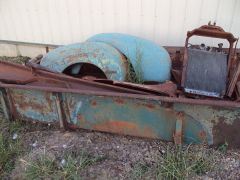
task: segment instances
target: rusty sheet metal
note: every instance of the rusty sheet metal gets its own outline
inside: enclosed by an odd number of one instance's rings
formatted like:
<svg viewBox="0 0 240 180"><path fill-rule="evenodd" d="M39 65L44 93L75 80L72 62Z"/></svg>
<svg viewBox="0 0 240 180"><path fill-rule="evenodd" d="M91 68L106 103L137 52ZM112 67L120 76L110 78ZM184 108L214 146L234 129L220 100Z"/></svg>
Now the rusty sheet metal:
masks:
<svg viewBox="0 0 240 180"><path fill-rule="evenodd" d="M176 123L176 127L173 138L174 138L174 143L178 145L182 144L183 130L183 123L185 116L184 118L184 113L182 112L178 112L176 116L177 116Z"/></svg>
<svg viewBox="0 0 240 180"><path fill-rule="evenodd" d="M85 43L80 43L63 46L55 49L44 56L41 61L40 64L45 67L54 71L59 72L64 72L67 68L71 66L71 73L75 74L79 74L90 75L90 68L83 68L88 64L93 65L99 68L105 74L108 79L115 80L123 81L127 79L128 64L126 59L118 50L111 46L105 43L101 42L83 42ZM92 72L93 74L96 70Z"/></svg>
<svg viewBox="0 0 240 180"><path fill-rule="evenodd" d="M50 88L51 90L55 91L56 88L63 88L79 90L84 90L88 92L94 92L98 91L123 93L123 92L127 93L142 94L149 94L149 93L141 91L129 89L122 87L116 87L111 85L103 84L96 82L92 82L80 79L73 78L60 73L58 74L41 69L33 68L28 67L12 63L2 61L1 63L0 61L0 82L7 84L23 85L27 85L31 87L37 87L36 89L44 87Z"/></svg>
<svg viewBox="0 0 240 180"><path fill-rule="evenodd" d="M240 73L240 61L238 60L236 67L234 69L233 74L229 81L229 85L227 91L227 96L231 97L233 93L235 86L236 88L237 81L239 77Z"/></svg>
<svg viewBox="0 0 240 180"><path fill-rule="evenodd" d="M0 89L3 96L2 100L8 110L8 115L14 119L19 119L32 120L50 123L59 123L60 126L69 129L82 128L114 133L152 138L157 138L162 140L189 143L196 143L205 142L211 145L215 145L227 142L230 146L240 148L240 103L220 100L203 100L161 96L154 96L150 94L141 94L139 90L134 93L126 88L118 87L76 79L63 75L37 70L31 73L31 68L29 68L9 63L1 63L0 68ZM25 75L31 79L35 77L37 81L17 84L21 77ZM7 78L4 69L11 69L12 73L8 72L11 82L5 82L4 78ZM18 67L20 72L24 75L18 74ZM14 80L14 72L16 76Z"/></svg>
<svg viewBox="0 0 240 180"><path fill-rule="evenodd" d="M146 92L148 92L152 94L168 96L174 97L176 96L177 86L177 85L170 81L166 81L165 83L159 84L147 84L149 85L143 84L138 84L126 82L113 81L104 79L91 79L96 82L100 82L106 84L110 84L119 87L124 87L129 89L140 90Z"/></svg>
<svg viewBox="0 0 240 180"><path fill-rule="evenodd" d="M8 88L10 89L6 89L12 108L13 113L16 119L22 119L40 121L46 123L51 123L59 121L56 104L56 99L51 92L47 92L34 90L30 90L14 89Z"/></svg>
<svg viewBox="0 0 240 180"><path fill-rule="evenodd" d="M240 112L239 108L225 108L213 106L199 105L190 105L185 103L173 102L168 102L163 99L156 100L152 97L121 97L100 95L90 95L78 93L62 92L61 107L61 112L55 108L49 108L49 114L45 114L47 110L34 101L29 94L29 90L21 90L14 88L8 88L8 93L12 98L12 105L15 112L13 114L16 119L20 118L24 119L39 120L43 122L55 122L57 117L60 123L59 113L64 115L64 127L73 129L77 128L81 128L136 136L152 138L157 138L162 140L189 143L196 143L205 142L211 145L216 145L227 142L231 146L239 148L239 143ZM34 112L29 113L24 111L22 102L18 100L20 94L26 96L40 107L32 109L32 104L28 103L24 104L24 108ZM52 107L53 101L48 101L47 98L41 98L41 105L44 104L44 107ZM34 91L35 96L40 97L42 91ZM179 112L181 112L181 124L179 129ZM52 94L51 100L56 100L56 95Z"/></svg>
<svg viewBox="0 0 240 180"><path fill-rule="evenodd" d="M224 107L219 107L212 105L197 105L189 104L175 103L174 105L174 109L178 111L182 111L190 117L204 124L205 129L211 136L208 140L208 144L220 145L226 142L232 147L240 148L240 134L239 130L240 126L240 108L232 107L231 108L226 106ZM203 131L199 133L199 136L205 136ZM188 124L184 124L187 125L188 127ZM186 125L185 128L187 128Z"/></svg>
<svg viewBox="0 0 240 180"><path fill-rule="evenodd" d="M173 109L173 103L165 103L161 101L151 100L146 99L142 100L133 98L117 97L93 96L74 94L76 93L63 93L63 99L64 109L66 110L67 120L71 127L97 130L101 131L145 137L152 138L157 138L168 141L173 141L173 136L176 128L176 124L178 116L178 112ZM191 118L186 118L182 120L184 124L188 124L190 128L183 128L182 133L184 134L183 138L185 143L196 143L201 142L205 137L205 139L209 138L209 142L211 141L211 137L201 123ZM198 135L204 132L203 137Z"/></svg>

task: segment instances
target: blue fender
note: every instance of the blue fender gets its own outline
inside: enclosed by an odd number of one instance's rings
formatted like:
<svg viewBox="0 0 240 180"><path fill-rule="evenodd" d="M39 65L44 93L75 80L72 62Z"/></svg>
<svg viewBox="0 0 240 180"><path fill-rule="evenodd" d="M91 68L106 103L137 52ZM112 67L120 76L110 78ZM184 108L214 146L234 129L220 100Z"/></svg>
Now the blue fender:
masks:
<svg viewBox="0 0 240 180"><path fill-rule="evenodd" d="M171 63L170 57L167 51L162 47L153 42L137 37L129 35L116 33L104 33L102 34L98 34L92 37L87 40L89 42L103 42L108 44L118 49L122 53L126 56L133 66L134 70L138 71L139 66L141 69L143 81L152 81L163 82L170 79L170 75ZM139 56L141 58L139 61ZM140 66L139 65L140 62Z"/></svg>
<svg viewBox="0 0 240 180"><path fill-rule="evenodd" d="M108 79L122 81L126 80L127 76L127 61L125 57L116 49L110 45L102 42L86 42L82 43L78 43L59 47L51 51L44 56L41 61L40 65L41 65L57 72L62 72L68 67L74 64L77 65L73 67L72 72L75 73L81 69L81 63L89 63L94 65L101 69L104 73Z"/></svg>

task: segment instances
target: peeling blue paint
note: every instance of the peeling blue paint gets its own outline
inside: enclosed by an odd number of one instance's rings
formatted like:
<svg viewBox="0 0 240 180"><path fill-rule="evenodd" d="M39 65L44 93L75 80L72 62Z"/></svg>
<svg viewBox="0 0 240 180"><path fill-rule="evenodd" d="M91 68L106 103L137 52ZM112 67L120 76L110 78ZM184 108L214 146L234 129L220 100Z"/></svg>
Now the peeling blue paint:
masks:
<svg viewBox="0 0 240 180"><path fill-rule="evenodd" d="M163 82L170 79L171 60L169 54L164 48L157 44L151 41L138 37L125 34L115 33L104 33L102 34L98 34L88 39L88 41L93 42L103 42L108 44L116 48L127 57L134 67L135 71L139 71L141 67L142 77L144 81L152 81Z"/></svg>
<svg viewBox="0 0 240 180"><path fill-rule="evenodd" d="M43 66L48 68L57 72L62 72L71 65L79 63L89 63L94 65L101 69L104 72L108 79L122 81L126 80L127 74L127 66L125 57L117 50L113 47L105 43L99 42L85 42L83 43L79 43L63 46L55 49L50 52L43 57L40 64Z"/></svg>

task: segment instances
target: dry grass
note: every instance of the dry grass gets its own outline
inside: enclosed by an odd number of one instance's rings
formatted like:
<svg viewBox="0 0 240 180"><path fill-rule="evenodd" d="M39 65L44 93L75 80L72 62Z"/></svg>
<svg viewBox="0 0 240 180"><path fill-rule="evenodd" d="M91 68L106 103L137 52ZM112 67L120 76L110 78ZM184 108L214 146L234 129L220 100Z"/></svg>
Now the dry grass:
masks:
<svg viewBox="0 0 240 180"><path fill-rule="evenodd" d="M161 179L163 177L169 179L185 179L195 175L202 175L216 167L214 160L217 156L216 154L211 151L213 150L208 149L203 145L197 146L200 148L198 149L193 151L190 145L184 148L181 146L176 146L171 149L171 151L169 147L162 160L157 166L157 179Z"/></svg>
<svg viewBox="0 0 240 180"><path fill-rule="evenodd" d="M81 179L81 172L83 169L88 167L103 160L103 158L101 157L96 157L82 151L72 151L64 154L62 158L58 159L54 158L50 156L45 153L44 154L29 162L25 161L24 163L27 165L25 175L26 179L32 180L39 179L62 179L66 180L75 179Z"/></svg>
<svg viewBox="0 0 240 180"><path fill-rule="evenodd" d="M142 62L142 58L143 54L141 49L138 45L136 48L136 63L134 68L133 66L129 61L128 64L128 70L127 74L128 80L129 81L133 83L142 84L144 82L143 77Z"/></svg>
<svg viewBox="0 0 240 180"><path fill-rule="evenodd" d="M16 134L20 133L20 132L22 128L21 124L17 122L9 122L11 123L6 122L2 117L0 120L0 130L1 128L0 137L0 178L2 178L8 175L14 168L15 162L18 157L23 153L23 148L21 140L19 138L13 139L13 135Z"/></svg>
<svg viewBox="0 0 240 180"><path fill-rule="evenodd" d="M203 145L198 145L197 148L189 145L188 147L178 146L168 147L166 153L159 159L158 163L154 164L153 166L149 166L145 164L138 164L134 166L129 179L158 179L181 180L188 179L192 177L204 175L208 172L217 168L216 160L219 158L220 154L212 150L207 148Z"/></svg>

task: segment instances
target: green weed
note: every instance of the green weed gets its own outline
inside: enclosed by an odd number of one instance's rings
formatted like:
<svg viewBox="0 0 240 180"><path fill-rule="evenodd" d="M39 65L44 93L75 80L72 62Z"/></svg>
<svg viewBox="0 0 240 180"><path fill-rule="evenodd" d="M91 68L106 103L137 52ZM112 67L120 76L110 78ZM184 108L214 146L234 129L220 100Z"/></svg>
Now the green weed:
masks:
<svg viewBox="0 0 240 180"><path fill-rule="evenodd" d="M133 83L142 84L144 82L143 77L142 63L142 59L143 53L140 47L138 46L136 46L136 63L134 68L133 66L129 61L128 65L128 69L127 76L129 81Z"/></svg>
<svg viewBox="0 0 240 180"><path fill-rule="evenodd" d="M129 179L136 180L142 179L147 172L149 171L149 167L146 165L142 163L137 163L133 168L130 174L130 175Z"/></svg>
<svg viewBox="0 0 240 180"><path fill-rule="evenodd" d="M199 151L193 151L195 152L190 151L190 146L186 147L185 149L180 146L176 146L173 150L168 149L165 156L163 157L163 161L157 165L157 170L156 175L158 180L164 178L172 180L179 179L179 180L186 179L191 175L201 175L214 168L214 155L210 153L209 153L207 149L203 147L198 150Z"/></svg>
<svg viewBox="0 0 240 180"><path fill-rule="evenodd" d="M14 169L14 166L16 158L23 152L22 144L20 140L18 139L14 140L12 139L12 135L6 136L1 131L0 136L0 177L4 177Z"/></svg>
<svg viewBox="0 0 240 180"><path fill-rule="evenodd" d="M45 154L41 156L36 160L29 162L24 162L27 164L27 168L25 173L26 179L63 179L68 180L81 179L81 175L80 174L83 169L96 163L103 160L103 158L101 157L95 157L87 153L83 152L69 152L64 155L62 160L60 161L49 157Z"/></svg>

